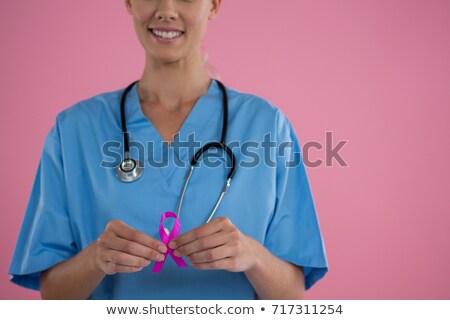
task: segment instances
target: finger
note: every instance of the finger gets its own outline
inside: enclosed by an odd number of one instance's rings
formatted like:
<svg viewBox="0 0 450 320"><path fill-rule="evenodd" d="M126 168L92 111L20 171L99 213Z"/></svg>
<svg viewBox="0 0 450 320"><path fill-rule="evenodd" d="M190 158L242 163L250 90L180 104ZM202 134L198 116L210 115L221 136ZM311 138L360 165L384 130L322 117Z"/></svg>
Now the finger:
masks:
<svg viewBox="0 0 450 320"><path fill-rule="evenodd" d="M236 267L236 263L234 258L226 258L224 259L218 260L206 263L191 263L191 266L197 269L204 270L232 270Z"/></svg>
<svg viewBox="0 0 450 320"><path fill-rule="evenodd" d="M126 266L116 265L115 269L117 273L131 273L138 272L143 270L143 268L130 267Z"/></svg>
<svg viewBox="0 0 450 320"><path fill-rule="evenodd" d="M223 228L223 222L228 218L224 217L219 217L206 224L191 230L169 242L169 248L175 249L186 244L198 239L203 238L218 232Z"/></svg>
<svg viewBox="0 0 450 320"><path fill-rule="evenodd" d="M107 274L111 274L110 275L117 273L131 273L138 272L143 270L143 268L135 267L124 266L115 264L112 262L108 262L106 265L107 270Z"/></svg>
<svg viewBox="0 0 450 320"><path fill-rule="evenodd" d="M122 252L127 253L131 255L144 258L150 260L161 260L165 257L158 251L153 249L135 242L130 241L119 237L115 237L109 241L107 245L108 248L113 250Z"/></svg>
<svg viewBox="0 0 450 320"><path fill-rule="evenodd" d="M197 252L192 254L188 256L189 261L192 263L206 263L224 259L232 257L234 254L234 249L228 246L224 245L222 246L211 249L206 250L201 252Z"/></svg>
<svg viewBox="0 0 450 320"><path fill-rule="evenodd" d="M140 267L145 267L149 265L151 261L147 259L140 257L135 256L122 252L113 250L109 250L104 254L104 258L103 256L105 262L110 262L124 266L142 268Z"/></svg>
<svg viewBox="0 0 450 320"><path fill-rule="evenodd" d="M198 239L184 245L178 247L173 253L177 256L188 256L196 252L200 252L220 246L225 244L228 240L228 234L225 232L220 232L219 232L203 238Z"/></svg>
<svg viewBox="0 0 450 320"><path fill-rule="evenodd" d="M165 244L149 236L144 233L129 226L121 221L115 221L117 222L111 225L112 230L117 236L127 240L132 241L153 249L158 251L161 253L166 253L166 248Z"/></svg>

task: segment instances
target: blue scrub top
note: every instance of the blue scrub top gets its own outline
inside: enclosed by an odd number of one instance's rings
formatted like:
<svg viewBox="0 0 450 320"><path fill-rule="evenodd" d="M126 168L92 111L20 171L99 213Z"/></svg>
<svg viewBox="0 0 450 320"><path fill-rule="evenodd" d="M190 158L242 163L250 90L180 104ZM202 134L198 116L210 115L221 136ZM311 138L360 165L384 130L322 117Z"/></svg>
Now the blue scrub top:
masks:
<svg viewBox="0 0 450 320"><path fill-rule="evenodd" d="M142 178L135 183L122 183L115 175L115 168L105 168L101 162L113 163L113 156L101 151L106 143L113 141L123 143L120 119L120 99L124 89L101 94L80 102L58 114L55 124L47 135L25 216L9 271L12 282L38 291L40 272L74 256L98 238L109 221L117 219L159 240L158 229L161 215L169 210L175 212L192 153L186 148L178 149L165 145L159 133L142 112L135 84L129 94L126 105L127 125L131 141L141 141L145 147L143 154L145 168ZM306 290L323 277L328 269L325 250L313 199L303 163L290 168L285 164L300 154L300 146L292 125L281 111L265 99L228 88L229 112L227 143L233 148L238 166L231 185L214 217L227 216L241 232L263 244L272 254L282 259L304 267ZM160 274L151 272L154 262L140 272L106 276L90 296L95 299L257 299L256 293L244 274L218 270L199 270L192 267L178 268L169 256ZM220 167L213 168L201 164L195 169L188 188L180 215L181 234L205 223L223 187L227 175L226 162L211 156L210 162L219 161ZM206 94L198 100L179 132L178 141L187 141L191 133L203 145L211 141L220 141L222 125L222 95L217 82L213 79ZM285 148L283 154L274 148L270 149L270 159L264 161L262 142L267 134L278 146L284 142L292 142L291 148ZM131 147L133 158L138 158L139 148ZM261 160L257 166L248 165L258 156ZM244 142L248 143L246 149L235 147ZM122 154L122 147L108 148Z"/></svg>

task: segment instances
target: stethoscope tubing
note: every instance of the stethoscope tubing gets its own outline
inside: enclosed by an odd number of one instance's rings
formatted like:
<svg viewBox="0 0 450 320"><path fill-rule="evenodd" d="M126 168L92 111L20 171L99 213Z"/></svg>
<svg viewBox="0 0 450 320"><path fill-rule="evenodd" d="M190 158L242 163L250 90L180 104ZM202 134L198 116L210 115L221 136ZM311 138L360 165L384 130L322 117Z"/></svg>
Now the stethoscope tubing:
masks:
<svg viewBox="0 0 450 320"><path fill-rule="evenodd" d="M214 148L221 149L226 153L227 158L231 160L231 166L227 176L226 182L216 203L206 222L207 223L210 221L216 212L225 194L230 186L231 182L236 170L235 156L231 149L226 145L226 141L228 125L228 95L225 87L220 81L215 80L221 89L223 101L223 122L220 142L211 142L206 144L197 151L190 162L190 168L186 175L185 182L180 197L176 214L179 219L183 201L188 185L194 170L203 154L210 149ZM134 85L140 81L138 80L129 85L124 91L121 98L120 112L120 116L123 139L123 149L124 159L116 170L116 174L119 179L124 182L132 182L136 181L142 176L143 168L142 164L139 160L135 160L130 157L129 140L129 134L127 130L127 124L125 110L127 96ZM125 170L125 168L131 164L133 167L129 170Z"/></svg>

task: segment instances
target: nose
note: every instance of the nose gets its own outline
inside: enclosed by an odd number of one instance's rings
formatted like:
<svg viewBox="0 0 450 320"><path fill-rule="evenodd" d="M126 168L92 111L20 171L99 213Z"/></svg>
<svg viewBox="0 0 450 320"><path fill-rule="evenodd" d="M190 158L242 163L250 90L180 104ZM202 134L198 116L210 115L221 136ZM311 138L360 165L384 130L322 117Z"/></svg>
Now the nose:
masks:
<svg viewBox="0 0 450 320"><path fill-rule="evenodd" d="M175 5L174 4L174 0L160 0L155 15L158 20L173 20L177 18L178 16Z"/></svg>

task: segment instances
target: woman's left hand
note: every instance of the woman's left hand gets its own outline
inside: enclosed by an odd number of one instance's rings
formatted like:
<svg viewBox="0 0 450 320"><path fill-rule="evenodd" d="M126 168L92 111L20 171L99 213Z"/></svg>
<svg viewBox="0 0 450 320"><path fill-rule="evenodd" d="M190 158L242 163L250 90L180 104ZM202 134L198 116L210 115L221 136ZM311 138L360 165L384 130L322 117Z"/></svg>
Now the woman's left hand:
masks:
<svg viewBox="0 0 450 320"><path fill-rule="evenodd" d="M252 269L255 265L258 258L259 247L259 243L255 240L241 233L232 223L229 218L221 216L204 225L194 229L170 241L169 248L174 249L175 256L186 256L194 268L205 270L225 270L233 272L244 272Z"/></svg>

